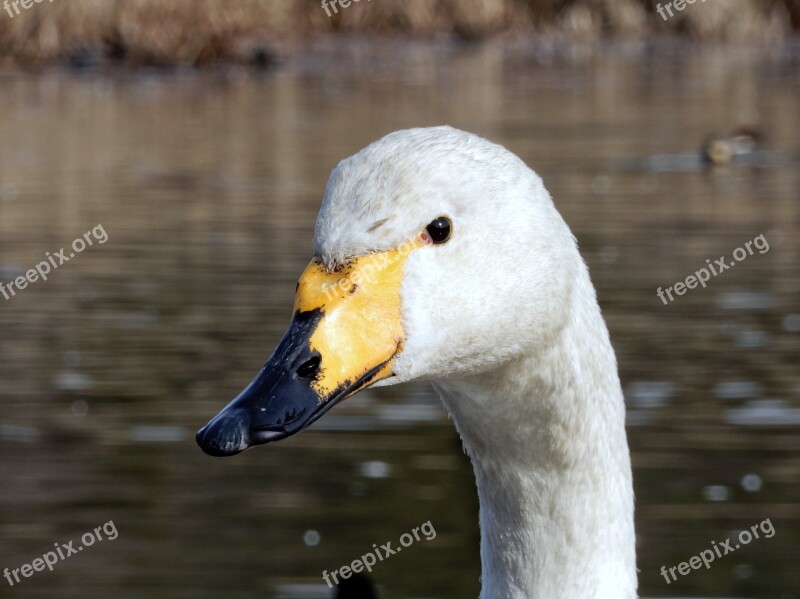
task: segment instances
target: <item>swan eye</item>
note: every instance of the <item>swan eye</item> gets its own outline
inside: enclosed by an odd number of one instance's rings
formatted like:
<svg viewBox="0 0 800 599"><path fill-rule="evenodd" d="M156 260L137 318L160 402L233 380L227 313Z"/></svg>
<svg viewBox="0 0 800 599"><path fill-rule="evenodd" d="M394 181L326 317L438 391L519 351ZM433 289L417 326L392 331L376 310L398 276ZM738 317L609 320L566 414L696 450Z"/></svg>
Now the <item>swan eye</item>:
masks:
<svg viewBox="0 0 800 599"><path fill-rule="evenodd" d="M450 239L452 230L452 223L448 217L441 216L430 223L425 230L430 239L435 244L442 244L446 242Z"/></svg>

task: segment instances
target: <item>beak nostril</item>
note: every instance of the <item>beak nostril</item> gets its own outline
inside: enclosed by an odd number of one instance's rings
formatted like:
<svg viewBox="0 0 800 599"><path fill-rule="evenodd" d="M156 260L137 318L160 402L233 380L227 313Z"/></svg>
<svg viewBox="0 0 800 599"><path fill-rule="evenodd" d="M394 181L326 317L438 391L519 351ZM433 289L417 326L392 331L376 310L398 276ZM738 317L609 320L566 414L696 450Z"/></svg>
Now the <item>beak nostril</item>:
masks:
<svg viewBox="0 0 800 599"><path fill-rule="evenodd" d="M321 357L317 354L299 366L297 370L297 374L299 377L308 379L313 378L319 369L321 361Z"/></svg>

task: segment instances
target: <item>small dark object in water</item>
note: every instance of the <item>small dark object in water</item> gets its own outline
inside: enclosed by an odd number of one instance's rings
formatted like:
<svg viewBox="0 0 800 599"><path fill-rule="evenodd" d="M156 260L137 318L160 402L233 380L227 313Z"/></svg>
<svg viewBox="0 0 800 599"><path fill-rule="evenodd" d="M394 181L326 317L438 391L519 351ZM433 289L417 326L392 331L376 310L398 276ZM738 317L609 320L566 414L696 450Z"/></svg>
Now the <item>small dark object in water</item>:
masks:
<svg viewBox="0 0 800 599"><path fill-rule="evenodd" d="M274 54L270 49L263 45L257 44L250 50L250 61L252 66L264 69L271 68L276 63L276 58Z"/></svg>
<svg viewBox="0 0 800 599"><path fill-rule="evenodd" d="M752 127L742 126L730 134L713 134L703 143L702 154L704 161L709 164L718 165L729 164L739 157L746 156L753 153L758 145L763 139L762 133Z"/></svg>
<svg viewBox="0 0 800 599"><path fill-rule="evenodd" d="M72 50L69 54L67 60L69 67L76 70L84 70L98 67L102 62L102 53L96 48L81 46Z"/></svg>
<svg viewBox="0 0 800 599"><path fill-rule="evenodd" d="M104 41L106 58L111 61L118 62L125 60L128 55L128 50L121 36L117 33L106 37Z"/></svg>
<svg viewBox="0 0 800 599"><path fill-rule="evenodd" d="M378 599L377 589L371 579L367 576L362 574L353 574L350 578L342 580L340 584L338 585L334 599Z"/></svg>

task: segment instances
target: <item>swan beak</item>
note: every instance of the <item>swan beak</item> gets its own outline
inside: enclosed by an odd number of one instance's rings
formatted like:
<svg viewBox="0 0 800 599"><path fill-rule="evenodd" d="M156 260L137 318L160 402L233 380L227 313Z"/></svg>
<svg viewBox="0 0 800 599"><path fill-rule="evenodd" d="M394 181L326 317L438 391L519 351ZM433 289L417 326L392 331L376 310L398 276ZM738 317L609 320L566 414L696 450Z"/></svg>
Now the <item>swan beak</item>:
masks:
<svg viewBox="0 0 800 599"><path fill-rule="evenodd" d="M311 262L298 283L293 321L275 351L249 386L197 434L197 442L206 453L216 456L235 455L251 446L284 439L306 428L341 400L392 374L393 358L400 351L404 335L401 319L400 291L405 263L410 252L423 242L408 242L396 250L365 255L354 259L336 272L329 272L317 259Z"/></svg>

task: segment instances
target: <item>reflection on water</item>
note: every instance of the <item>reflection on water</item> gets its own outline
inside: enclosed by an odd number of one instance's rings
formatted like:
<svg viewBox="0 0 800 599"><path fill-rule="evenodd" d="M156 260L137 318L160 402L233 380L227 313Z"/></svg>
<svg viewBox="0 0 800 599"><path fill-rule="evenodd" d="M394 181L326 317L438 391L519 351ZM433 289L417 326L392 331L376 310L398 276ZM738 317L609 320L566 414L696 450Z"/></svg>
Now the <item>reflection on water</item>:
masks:
<svg viewBox="0 0 800 599"><path fill-rule="evenodd" d="M392 129L445 122L483 134L508 146L541 172L588 260L616 347L629 407L629 430L635 471L641 596L799 597L800 384L797 362L800 330L799 207L800 81L797 62L776 53L765 59L727 50L668 56L613 48L606 57L575 60L492 46L456 48L410 45L389 58L379 46L369 60L343 52L295 64L264 78L217 74L193 77L139 74L123 79L57 74L0 79L0 281L14 278L100 222L110 238L0 306L0 568L15 568L113 518L120 537L9 588L0 580L0 595L22 597L325 597L320 575L430 519L439 535L379 565L373 572L386 597L475 597L479 587L477 504L471 470L452 427L426 385L364 392L291 441L224 460L207 458L194 444L193 433L256 373L288 322L295 280L310 257L311 229L328 173L338 160ZM744 120L762 124L777 160L708 170L675 167L709 134ZM667 587L658 570L684 561L730 533L770 518L777 532ZM654 293L763 233L771 247L665 307Z"/></svg>

